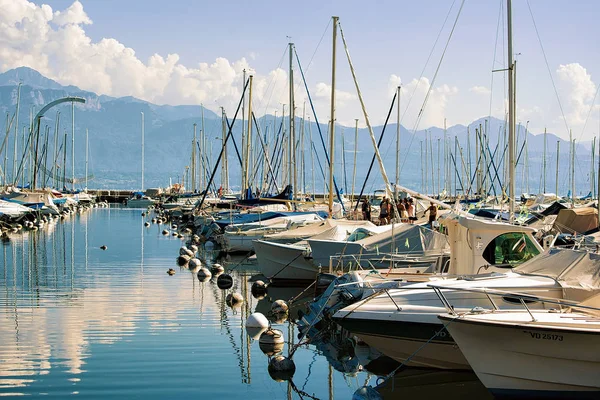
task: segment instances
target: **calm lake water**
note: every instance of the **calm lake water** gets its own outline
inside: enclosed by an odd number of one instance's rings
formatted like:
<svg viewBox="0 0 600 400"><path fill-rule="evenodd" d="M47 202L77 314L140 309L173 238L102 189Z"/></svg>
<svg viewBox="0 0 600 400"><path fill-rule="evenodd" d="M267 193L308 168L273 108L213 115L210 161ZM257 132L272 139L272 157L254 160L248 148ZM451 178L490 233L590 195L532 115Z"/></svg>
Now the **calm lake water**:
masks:
<svg viewBox="0 0 600 400"><path fill-rule="evenodd" d="M240 265L237 259L224 260L234 267L234 287L228 291L219 290L214 279L201 284L194 273L174 265L182 240L161 234L162 226L144 227L140 209L91 209L51 224L39 231L13 235L9 243L0 244L0 396L18 395L95 398L205 398L250 399L258 398L287 399L291 398L350 399L355 391L366 383L376 386L377 376L363 368L385 375L395 364L382 360L371 361L375 353L363 348L356 350L351 339L333 328L319 343L301 346L294 355L296 370L292 383L274 381L267 372L268 358L246 333L244 326L247 316L254 311L269 312L272 300L299 297L298 305L311 298L312 292L301 294L303 288L269 288L269 296L259 301L251 297L249 278L254 274L251 267ZM401 372L382 392L386 398L403 398L414 394L460 398L466 395L484 398L488 394L472 373L455 374L436 371L408 370ZM287 355L290 344L298 342L296 325L285 322L273 325L284 332L286 343L283 354ZM248 300L243 306L233 309L224 304L226 295L234 291L240 293ZM204 256L209 264L218 255L205 251ZM177 270L173 277L165 272L170 268Z"/></svg>

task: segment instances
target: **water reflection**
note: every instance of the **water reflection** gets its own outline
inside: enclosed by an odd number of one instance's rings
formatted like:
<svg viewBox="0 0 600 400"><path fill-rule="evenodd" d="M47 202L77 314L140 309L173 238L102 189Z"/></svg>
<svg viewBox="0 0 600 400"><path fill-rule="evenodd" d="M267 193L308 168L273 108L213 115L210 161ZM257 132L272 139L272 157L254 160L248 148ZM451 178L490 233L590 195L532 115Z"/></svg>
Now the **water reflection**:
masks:
<svg viewBox="0 0 600 400"><path fill-rule="evenodd" d="M249 280L254 273L254 265L234 259L225 260L228 268L233 268L234 286L228 290L219 290L215 275L206 283L199 282L195 270L175 266L175 258L183 241L174 237L161 235L162 226L143 227L149 216L142 217L139 210L96 209L73 215L38 231L12 235L10 243L0 244L2 264L0 270L0 394L53 395L60 398L76 393L87 398L100 397L188 398L193 396L232 398L350 398L355 390L370 381L375 386L376 374L386 374L397 365L386 365L375 352L361 347L352 337L334 328L312 336L309 344L298 342L298 332L293 320L315 293L310 289L269 287L266 297L259 300L252 297ZM272 302L281 299L290 302L289 320L273 320L272 326L285 334L284 355L298 347L294 355L296 370L292 381L280 383L271 380L267 371L268 357L245 331L245 320L256 310L269 316ZM416 382L416 374L410 380L406 379L397 382L393 392L384 387L386 397L396 398L397 389ZM228 307L225 298L230 293L240 293L245 301L238 307ZM218 253L204 251L198 256L210 268ZM175 268L175 276L166 275L167 268Z"/></svg>

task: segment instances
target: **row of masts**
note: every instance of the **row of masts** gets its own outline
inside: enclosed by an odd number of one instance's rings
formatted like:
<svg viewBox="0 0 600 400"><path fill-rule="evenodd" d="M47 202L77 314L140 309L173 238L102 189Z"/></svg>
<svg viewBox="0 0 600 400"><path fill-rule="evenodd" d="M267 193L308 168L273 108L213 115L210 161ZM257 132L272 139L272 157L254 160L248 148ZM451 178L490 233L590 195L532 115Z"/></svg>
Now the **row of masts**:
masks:
<svg viewBox="0 0 600 400"><path fill-rule="evenodd" d="M7 111L5 134L0 146L0 175L0 181L3 187L14 186L29 187L34 190L41 187L67 188L67 183L71 182L71 189L75 190L75 111L74 102L71 102L71 152L70 179L67 177L68 134L64 128L64 135L60 135L61 112L57 110L51 139L51 126L46 125L41 129L41 117L34 118L34 110L32 106L30 110L29 124L23 126L19 130L19 119L22 82L17 85L17 96L16 109L12 116ZM85 189L88 185L89 151L88 130L86 128ZM9 168L9 139L12 139L12 168Z"/></svg>

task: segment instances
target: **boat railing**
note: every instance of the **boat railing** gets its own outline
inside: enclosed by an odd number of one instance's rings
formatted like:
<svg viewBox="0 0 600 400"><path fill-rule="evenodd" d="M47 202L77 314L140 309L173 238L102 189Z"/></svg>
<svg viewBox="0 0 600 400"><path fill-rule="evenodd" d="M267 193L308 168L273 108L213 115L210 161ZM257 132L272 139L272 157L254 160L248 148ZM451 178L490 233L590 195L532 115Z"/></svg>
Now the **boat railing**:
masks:
<svg viewBox="0 0 600 400"><path fill-rule="evenodd" d="M428 284L427 286L433 289L450 315L459 316L459 313L454 308L444 293L444 291L464 292L473 293L479 293L485 295L490 302L492 308L492 312L501 310L498 304L493 300L492 296L496 296L505 299L511 299L521 304L529 314L533 321L537 321L536 320L527 304L536 302L544 304L550 304L558 306L560 312L565 308L577 309L600 312L600 308L582 304L574 301L533 295L532 294L513 292L504 290L483 288L473 288L451 287L434 284ZM476 307L470 312L474 313L487 311Z"/></svg>

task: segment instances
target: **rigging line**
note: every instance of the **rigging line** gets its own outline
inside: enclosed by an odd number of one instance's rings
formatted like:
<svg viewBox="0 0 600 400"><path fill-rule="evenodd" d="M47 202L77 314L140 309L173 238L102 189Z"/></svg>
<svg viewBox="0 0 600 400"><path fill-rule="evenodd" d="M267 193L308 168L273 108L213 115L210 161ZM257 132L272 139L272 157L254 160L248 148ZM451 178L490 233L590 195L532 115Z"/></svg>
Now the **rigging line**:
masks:
<svg viewBox="0 0 600 400"><path fill-rule="evenodd" d="M276 75L273 75L270 82L265 91L265 93L268 93L271 86L273 83L273 86L269 95L267 102L264 107L264 111L263 116L267 114L267 109L271 103L271 100L276 86L274 83ZM277 69L280 69L283 62L285 58L285 56L287 52L287 45L286 45L283 52L281 57L277 66ZM263 123L261 127L264 132L264 123L265 125L267 119L263 118ZM258 102L258 104L257 109L261 108L261 102Z"/></svg>
<svg viewBox="0 0 600 400"><path fill-rule="evenodd" d="M443 31L456 1L457 0L453 0L453 1L447 13L443 23L437 35L433 45L430 51L426 61L421 71L420 76L409 98L407 104L402 113L400 119L399 124L401 124L404 118L407 113L416 92L416 91L421 83L421 81L424 76L425 71L427 67ZM383 158L387 159L391 147L388 147L385 153Z"/></svg>
<svg viewBox="0 0 600 400"><path fill-rule="evenodd" d="M554 90L565 125L568 134L570 129L567 121L557 88L551 71L549 65L545 51L535 20L530 4L529 0L527 0L527 4L529 12L531 16L532 20L544 59L547 68Z"/></svg>
<svg viewBox="0 0 600 400"><path fill-rule="evenodd" d="M410 154L410 149L415 137L418 126L423 115L423 113L439 72L441 66L452 37L456 27L463 8L464 6L465 0L462 0L455 20L449 35L445 46L441 56L437 67L427 92L421 108L418 114L413 130L413 134L410 141L406 154ZM402 171L408 157L404 157L400 171Z"/></svg>

